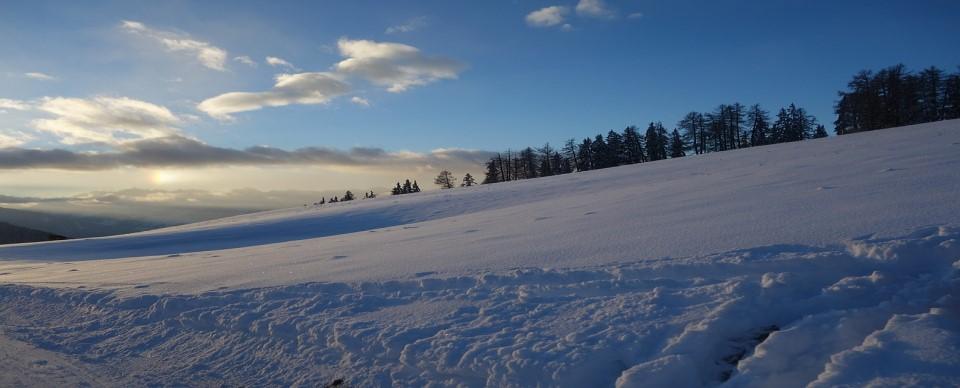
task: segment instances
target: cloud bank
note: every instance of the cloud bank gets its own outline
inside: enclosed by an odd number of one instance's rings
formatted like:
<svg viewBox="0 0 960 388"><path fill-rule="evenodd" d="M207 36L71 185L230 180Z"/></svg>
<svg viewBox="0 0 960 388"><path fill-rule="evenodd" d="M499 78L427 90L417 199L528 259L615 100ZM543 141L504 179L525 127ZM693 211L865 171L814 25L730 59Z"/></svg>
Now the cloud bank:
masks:
<svg viewBox="0 0 960 388"><path fill-rule="evenodd" d="M123 167L193 167L218 166L316 165L356 167L368 167L405 169L421 167L440 166L453 169L480 166L494 154L487 151L456 149L438 149L425 153L403 152L389 152L380 148L357 147L346 150L322 147L308 147L291 151L269 147L259 146L242 149L225 148L208 145L179 135L128 142L120 145L115 152L78 152L61 149L44 150L20 148L0 148L0 170L27 169L52 169L90 171L111 169Z"/></svg>

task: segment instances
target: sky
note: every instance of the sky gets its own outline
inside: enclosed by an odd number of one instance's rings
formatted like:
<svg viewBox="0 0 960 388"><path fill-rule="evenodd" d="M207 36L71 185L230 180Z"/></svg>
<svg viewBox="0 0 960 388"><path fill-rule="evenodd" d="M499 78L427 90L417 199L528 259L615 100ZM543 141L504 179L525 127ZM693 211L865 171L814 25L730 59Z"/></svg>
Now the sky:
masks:
<svg viewBox="0 0 960 388"><path fill-rule="evenodd" d="M960 1L639 1L635 0L461 1L61 1L0 2L0 195L21 198L66 198L115 192L144 193L153 202L197 199L181 193L257 193L268 204L269 192L302 192L296 200L339 190L384 190L405 177L428 182L441 169L478 174L491 151L543 145L659 120L671 128L687 111L707 111L722 103L760 104L770 111L795 102L830 127L836 94L856 71L903 63L915 70L934 65L954 72L960 64ZM3 206L36 206L37 200L10 201Z"/></svg>

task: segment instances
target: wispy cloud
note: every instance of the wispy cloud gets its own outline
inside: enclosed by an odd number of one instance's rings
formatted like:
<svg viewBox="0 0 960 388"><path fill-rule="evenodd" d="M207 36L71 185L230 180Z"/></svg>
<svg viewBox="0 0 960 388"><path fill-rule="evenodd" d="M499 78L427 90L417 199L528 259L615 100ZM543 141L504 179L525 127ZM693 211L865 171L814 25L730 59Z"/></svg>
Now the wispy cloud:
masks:
<svg viewBox="0 0 960 388"><path fill-rule="evenodd" d="M142 101L123 97L95 97L90 99L55 97L45 97L37 104L36 109L53 116L53 118L36 119L31 123L35 129L56 136L63 144L100 143L112 145L118 145L126 141L147 139L174 135L180 133L176 126L182 121L165 107Z"/></svg>
<svg viewBox="0 0 960 388"><path fill-rule="evenodd" d="M230 114L240 112L255 110L268 106L283 106L293 104L323 104L328 102L333 98L350 92L350 85L343 81L339 75L327 72L312 72L314 73L282 74L277 76L275 84L271 90L260 92L232 92L219 95L203 101L198 105L198 109L217 119L224 120L232 119Z"/></svg>
<svg viewBox="0 0 960 388"><path fill-rule="evenodd" d="M583 16L597 18L615 18L618 13L602 0L579 0L579 1L575 8L578 15Z"/></svg>
<svg viewBox="0 0 960 388"><path fill-rule="evenodd" d="M285 68L291 70L299 70L293 64L279 57L268 56L264 59L266 63L273 67L280 67Z"/></svg>
<svg viewBox="0 0 960 388"><path fill-rule="evenodd" d="M418 48L400 43L378 42L367 40L353 40L342 37L338 42L338 48L342 56L346 58L335 65L335 69L341 73L361 77L377 85L385 87L391 92L403 92L414 86L424 85L443 79L456 79L465 68L463 63L449 58L425 55Z"/></svg>
<svg viewBox="0 0 960 388"><path fill-rule="evenodd" d="M120 26L124 31L145 37L162 45L168 52L185 54L193 57L202 65L213 70L224 71L228 55L227 51L223 49L206 42L194 39L187 35L179 33L150 28L141 22L133 21L123 21Z"/></svg>
<svg viewBox="0 0 960 388"><path fill-rule="evenodd" d="M252 67L257 67L257 64L251 57L243 55L245 56L238 56L233 58L233 60L245 65Z"/></svg>
<svg viewBox="0 0 960 388"><path fill-rule="evenodd" d="M41 72L26 72L28 73L24 73L24 76L30 79L42 81L49 81L56 80L57 78L51 75L46 74Z"/></svg>
<svg viewBox="0 0 960 388"><path fill-rule="evenodd" d="M527 15L525 19L528 25L535 27L549 27L559 25L565 22L565 17L569 12L569 8L565 6L550 6L532 12Z"/></svg>
<svg viewBox="0 0 960 388"><path fill-rule="evenodd" d="M402 24L397 25L388 27L385 31L386 34L391 34L411 32L422 28L427 25L427 18L424 16L420 16L411 19Z"/></svg>
<svg viewBox="0 0 960 388"><path fill-rule="evenodd" d="M628 17L630 19L639 19L644 17L644 14L641 12L635 12L628 14L627 18Z"/></svg>
<svg viewBox="0 0 960 388"><path fill-rule="evenodd" d="M334 72L310 72L277 75L275 86L269 90L260 92L234 92L226 93L204 100L198 105L198 109L219 120L231 120L233 113L256 110L263 108L297 104L324 104L351 91L351 86L346 79L347 75L365 79L392 92L403 92L414 86L424 85L444 79L455 79L465 67L461 62L444 57L424 55L418 48L405 44L341 38L338 42L338 48L344 59L333 66ZM273 66L292 67L290 63L278 57L267 57L267 62ZM350 102L363 105L364 99L358 97Z"/></svg>
<svg viewBox="0 0 960 388"><path fill-rule="evenodd" d="M75 170L103 170L124 167L188 167L211 166L278 165L315 165L361 167L375 167L381 169L397 169L426 168L439 165L465 169L478 167L491 156L491 152L475 150L455 149L439 149L424 153L418 153L405 151L389 152L381 148L359 147L344 150L322 147L309 147L291 151L262 146L239 149L225 148L208 145L196 140L180 136L170 136L123 143L115 152L88 153L59 149L44 150L17 148L0 148L0 169L52 169Z"/></svg>
<svg viewBox="0 0 960 388"><path fill-rule="evenodd" d="M28 102L19 100L8 99L4 98L0 98L0 110L13 110L22 111L28 110L32 107Z"/></svg>
<svg viewBox="0 0 960 388"><path fill-rule="evenodd" d="M11 130L0 130L0 148L14 147L22 145L34 138L30 135L19 131Z"/></svg>
<svg viewBox="0 0 960 388"><path fill-rule="evenodd" d="M368 107L371 105L369 101L365 98L363 98L358 96L354 96L349 100L354 104Z"/></svg>

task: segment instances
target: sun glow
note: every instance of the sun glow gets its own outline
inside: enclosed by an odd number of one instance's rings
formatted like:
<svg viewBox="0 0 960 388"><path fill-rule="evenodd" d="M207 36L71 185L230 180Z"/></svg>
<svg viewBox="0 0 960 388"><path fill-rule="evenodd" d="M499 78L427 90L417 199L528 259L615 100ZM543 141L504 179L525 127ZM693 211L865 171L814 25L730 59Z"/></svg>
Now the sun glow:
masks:
<svg viewBox="0 0 960 388"><path fill-rule="evenodd" d="M153 184L160 185L170 184L175 182L179 180L180 176L177 172L166 170L158 170L152 172L150 179Z"/></svg>

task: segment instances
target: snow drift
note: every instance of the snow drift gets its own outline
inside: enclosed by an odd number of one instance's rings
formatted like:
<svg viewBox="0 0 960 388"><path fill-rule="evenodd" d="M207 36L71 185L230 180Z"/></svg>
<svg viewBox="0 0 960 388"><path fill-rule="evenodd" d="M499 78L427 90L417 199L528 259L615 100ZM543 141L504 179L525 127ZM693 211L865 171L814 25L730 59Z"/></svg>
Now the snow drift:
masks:
<svg viewBox="0 0 960 388"><path fill-rule="evenodd" d="M339 377L356 386L419 385L505 386L713 386L960 385L960 122L950 121L819 140L769 146L518 182L276 211L122 236L0 247L0 325L5 340L26 350L14 357L52 360L41 365L67 366L10 369L30 361L0 361L4 374L33 375L40 381L126 385L215 384L322 386Z"/></svg>

